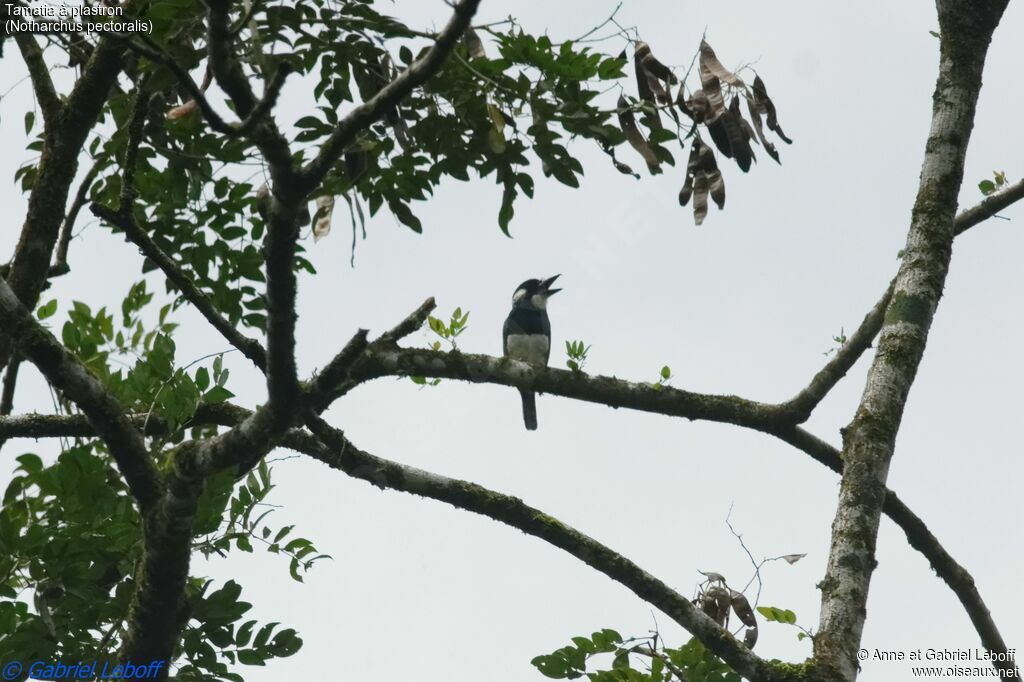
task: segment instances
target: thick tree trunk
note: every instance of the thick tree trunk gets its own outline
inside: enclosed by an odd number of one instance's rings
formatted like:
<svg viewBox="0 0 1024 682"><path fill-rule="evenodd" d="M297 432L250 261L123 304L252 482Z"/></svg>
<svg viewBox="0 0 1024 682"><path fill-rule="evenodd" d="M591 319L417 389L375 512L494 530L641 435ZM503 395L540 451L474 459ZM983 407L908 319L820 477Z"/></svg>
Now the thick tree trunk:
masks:
<svg viewBox="0 0 1024 682"><path fill-rule="evenodd" d="M941 295L950 262L957 202L987 48L1008 0L937 0L941 34L941 60L934 96L933 115L906 247L862 399L853 421L843 431L844 471L826 575L823 581L820 631L814 642L819 678L833 682L848 682L857 678L857 651L861 642L870 577L876 564L875 548L888 471L907 396L925 348L928 332Z"/></svg>

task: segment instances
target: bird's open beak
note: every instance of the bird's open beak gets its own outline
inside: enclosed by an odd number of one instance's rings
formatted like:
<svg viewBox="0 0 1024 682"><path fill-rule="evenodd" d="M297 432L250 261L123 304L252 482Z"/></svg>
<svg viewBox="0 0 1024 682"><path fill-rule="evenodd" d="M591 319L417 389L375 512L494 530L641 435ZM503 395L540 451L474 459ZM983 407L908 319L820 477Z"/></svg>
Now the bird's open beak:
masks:
<svg viewBox="0 0 1024 682"><path fill-rule="evenodd" d="M560 276L559 274L542 281L542 288L546 296L550 296L560 291L560 288L556 288L552 289L551 286Z"/></svg>

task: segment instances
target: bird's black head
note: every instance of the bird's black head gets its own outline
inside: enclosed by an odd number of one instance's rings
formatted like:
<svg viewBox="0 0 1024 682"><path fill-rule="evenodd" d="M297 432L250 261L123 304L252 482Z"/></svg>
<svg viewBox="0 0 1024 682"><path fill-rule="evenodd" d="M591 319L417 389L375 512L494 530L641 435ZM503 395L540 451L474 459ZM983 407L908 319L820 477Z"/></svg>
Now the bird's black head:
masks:
<svg viewBox="0 0 1024 682"><path fill-rule="evenodd" d="M562 289L550 287L560 275L556 275L546 279L529 279L518 286L513 296L513 306L532 308L544 310L548 298Z"/></svg>

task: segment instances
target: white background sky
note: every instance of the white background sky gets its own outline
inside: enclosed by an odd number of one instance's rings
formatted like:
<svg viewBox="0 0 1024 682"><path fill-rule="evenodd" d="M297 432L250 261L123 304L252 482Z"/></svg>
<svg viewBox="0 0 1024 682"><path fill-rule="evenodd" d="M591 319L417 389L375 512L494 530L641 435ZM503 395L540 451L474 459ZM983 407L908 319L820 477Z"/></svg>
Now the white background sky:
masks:
<svg viewBox="0 0 1024 682"><path fill-rule="evenodd" d="M618 20L636 27L661 60L685 70L704 31L726 67L756 61L794 145L781 145L781 168L764 155L747 176L722 159L729 202L698 228L676 202L686 155L662 176L635 181L614 171L601 153L580 147L588 171L579 191L539 180L534 201L518 203L510 241L495 225L501 190L490 182L450 183L418 209L425 233L416 236L384 212L374 219L350 269L348 224L338 218L333 235L308 248L320 275L301 278L299 364L304 373L324 364L359 326L381 332L433 294L443 314L459 306L472 312L462 349L500 354L500 329L516 284L529 277L561 273L564 290L549 305L555 345L551 365L564 366L564 340L592 343L588 371L653 382L667 363L679 388L775 401L789 398L818 370L840 329L853 330L893 276L908 224L929 122L938 48L934 5L924 2L662 2L626 0ZM613 547L688 596L709 569L742 586L751 575L750 562L723 522L732 504L732 521L756 557L807 552L800 564L767 566L761 603L793 609L804 626L815 627L839 478L800 452L764 436L727 426L635 413L545 396L538 400L540 430L526 433L514 389L449 382L427 390L387 378L357 389L328 412L356 444L374 454L516 495ZM284 558L259 552L196 565L193 571L242 582L255 617L296 627L307 644L295 657L241 672L253 682L296 676L352 680L395 675L428 680L541 680L528 661L604 626L640 636L657 624L669 642L682 644L688 635L625 589L561 551L503 525L436 502L380 490L298 457L275 465L277 524L293 523L335 560L318 564L301 585L289 580ZM1021 209L1014 207L957 240L949 279L898 441L889 483L974 576L1010 647L1024 645L1021 524L1020 337L1024 334ZM863 646L892 650L976 647L979 639L955 597L887 518L882 525ZM1021 177L1020 62L1024 8L1011 2L990 52L960 206L980 200L976 184L996 169ZM135 250L94 222L71 244L72 272L45 295L116 306L140 273ZM527 29L561 39L581 34L612 12L613 2L484 2L478 22L516 15ZM810 430L835 444L857 405L868 361L863 359L809 421ZM25 81L0 100L6 150L0 175L9 178L24 159L21 118L32 92ZM790 627L764 623L756 651L762 656L801 661L811 650ZM186 362L226 346L195 314L183 311L178 358ZM0 233L0 254L12 253L26 202L12 181L2 185L9 224ZM228 358L239 403L254 405L266 396L259 377L236 355ZM396 3L391 11L425 29L448 20L444 3L422 1ZM283 96L279 116L287 123L309 112L311 88L297 79ZM26 372L16 411L51 409L40 379ZM863 680L910 680L909 664L867 662ZM22 79L24 68L11 44L0 74L0 92ZM4 478L16 453L49 447L20 440L4 447ZM631 149L620 158L641 169Z"/></svg>

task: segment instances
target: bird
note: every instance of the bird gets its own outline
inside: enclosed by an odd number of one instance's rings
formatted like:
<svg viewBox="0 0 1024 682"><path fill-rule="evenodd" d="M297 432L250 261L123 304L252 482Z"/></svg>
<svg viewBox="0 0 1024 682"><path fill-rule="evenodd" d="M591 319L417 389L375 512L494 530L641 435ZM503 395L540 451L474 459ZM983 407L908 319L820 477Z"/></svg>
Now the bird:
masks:
<svg viewBox="0 0 1024 682"><path fill-rule="evenodd" d="M533 365L546 366L550 355L551 339L550 323L546 308L549 297L562 290L550 287L561 275L557 275L544 279L528 279L517 287L512 298L512 309L504 323L503 330L503 352L505 357L526 362ZM534 392L520 389L525 427L529 430L537 430L537 418Z"/></svg>

